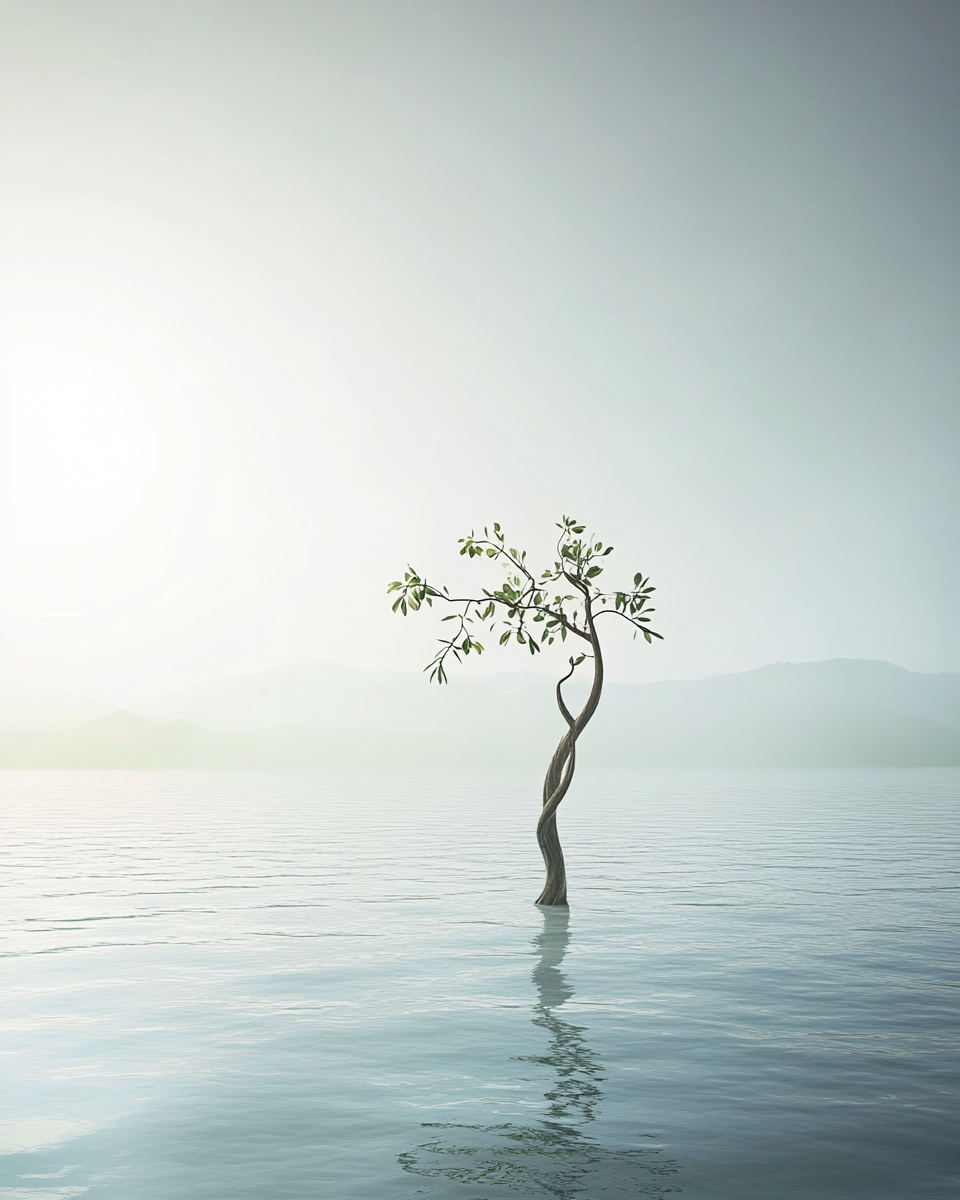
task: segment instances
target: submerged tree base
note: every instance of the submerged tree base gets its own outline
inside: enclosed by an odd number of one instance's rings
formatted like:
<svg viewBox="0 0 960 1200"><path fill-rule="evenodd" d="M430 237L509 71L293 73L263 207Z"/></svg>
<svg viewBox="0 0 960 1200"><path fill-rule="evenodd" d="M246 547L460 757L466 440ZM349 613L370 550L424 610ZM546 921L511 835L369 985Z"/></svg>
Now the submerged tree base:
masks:
<svg viewBox="0 0 960 1200"><path fill-rule="evenodd" d="M568 906L565 871L562 854L560 850L559 840L556 836L554 821L553 825L555 844L545 848L541 838L541 847L547 867L547 877L543 890L535 902L539 906Z"/></svg>
<svg viewBox="0 0 960 1200"><path fill-rule="evenodd" d="M546 776L543 792L543 805L537 826L537 838L546 870L546 880L542 891L535 904L543 906L567 906L565 862L557 828L557 807L569 788L575 764L575 722L563 700L561 685L573 672L572 665L570 672L557 684L556 693L559 707L568 725L568 731L558 747Z"/></svg>

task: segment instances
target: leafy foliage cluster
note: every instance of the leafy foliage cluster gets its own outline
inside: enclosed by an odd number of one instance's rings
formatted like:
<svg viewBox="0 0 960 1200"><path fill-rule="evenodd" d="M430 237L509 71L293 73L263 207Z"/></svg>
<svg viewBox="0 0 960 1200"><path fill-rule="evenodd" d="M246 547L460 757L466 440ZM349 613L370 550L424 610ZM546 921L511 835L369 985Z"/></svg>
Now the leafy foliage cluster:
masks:
<svg viewBox="0 0 960 1200"><path fill-rule="evenodd" d="M452 597L446 587L438 588L409 566L402 580L392 581L387 591L399 593L392 607L404 615L438 599L460 608L442 619L458 622L452 637L440 639L440 648L425 670L439 683L447 682L446 661L451 654L456 661L471 653L481 654L485 648L475 635L482 628L492 633L501 625L500 646L514 639L535 655L543 646L572 635L595 646L594 620L606 613L626 619L648 641L662 636L649 628L651 587L641 571L634 575L632 589L603 592L596 582L604 569L602 561L614 549L591 536L584 538L585 526L566 515L556 527L561 530L556 546L557 557L552 566L535 575L527 565L527 553L508 546L499 522L479 536L473 532L459 540L461 556L486 558L501 562L507 574L500 588L484 589L479 597ZM570 662L573 668L590 655L586 652Z"/></svg>

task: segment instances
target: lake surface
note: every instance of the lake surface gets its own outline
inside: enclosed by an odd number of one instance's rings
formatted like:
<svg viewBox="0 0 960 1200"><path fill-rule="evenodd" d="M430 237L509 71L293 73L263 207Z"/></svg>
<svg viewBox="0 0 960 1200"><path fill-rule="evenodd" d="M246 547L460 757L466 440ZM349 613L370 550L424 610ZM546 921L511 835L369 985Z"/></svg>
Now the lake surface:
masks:
<svg viewBox="0 0 960 1200"><path fill-rule="evenodd" d="M2 772L2 1062L0 1198L39 1200L85 1195L123 1200L310 1200L352 1198L641 1197L898 1200L960 1196L957 1006L960 770L581 772L559 814L570 879L570 913L534 907L543 873L534 837L540 779L523 774L312 774L120 771Z"/></svg>

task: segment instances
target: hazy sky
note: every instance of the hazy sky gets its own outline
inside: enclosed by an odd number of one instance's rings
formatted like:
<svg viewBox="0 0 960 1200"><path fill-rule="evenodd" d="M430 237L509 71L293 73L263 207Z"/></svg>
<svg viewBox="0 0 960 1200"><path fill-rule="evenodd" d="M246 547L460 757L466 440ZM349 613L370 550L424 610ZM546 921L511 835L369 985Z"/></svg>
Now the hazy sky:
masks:
<svg viewBox="0 0 960 1200"><path fill-rule="evenodd" d="M391 618L384 587L409 561L447 580L484 579L484 568L456 559L456 537L494 519L533 551L549 551L551 521L572 512L614 543L624 580L641 566L659 586L662 646L618 644L610 656L615 678L665 679L837 656L884 658L916 670L960 670L958 450L960 419L960 6L954 1L600 1L0 0L0 290L4 674L18 681L126 696L303 659L419 668L437 631L433 621ZM526 669L520 650L490 655L486 669Z"/></svg>

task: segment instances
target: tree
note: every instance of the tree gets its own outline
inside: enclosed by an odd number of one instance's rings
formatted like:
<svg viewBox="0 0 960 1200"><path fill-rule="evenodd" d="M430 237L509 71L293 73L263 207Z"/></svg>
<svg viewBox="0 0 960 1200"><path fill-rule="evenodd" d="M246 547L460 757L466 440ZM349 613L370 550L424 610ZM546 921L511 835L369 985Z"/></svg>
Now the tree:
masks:
<svg viewBox="0 0 960 1200"><path fill-rule="evenodd" d="M472 597L452 597L446 587L436 587L411 567L387 589L398 594L392 606L404 616L438 600L458 609L441 619L458 622L452 637L440 639L440 648L425 669L438 684L446 683L448 658L461 661L463 656L485 651L475 634L479 627L493 630L501 623L500 646L513 639L533 654L570 636L588 644L578 655L569 657L569 668L556 685L556 701L567 727L552 758L544 782L542 807L537 826L537 837L546 868L546 883L536 903L542 905L567 905L565 864L556 824L557 809L569 789L576 766L576 742L598 707L603 684L603 662L596 624L601 615L614 615L626 621L649 642L662 636L649 628L651 587L641 571L634 575L632 589L603 593L596 582L604 569L602 560L614 550L591 536L584 540L585 526L566 516L560 524L554 564L536 576L527 565L527 552L507 547L500 525L458 540L462 557L494 559L504 566L508 575L500 587ZM593 683L585 705L575 718L563 699L562 686L588 657L593 661ZM560 594L567 584L574 590L568 594Z"/></svg>

